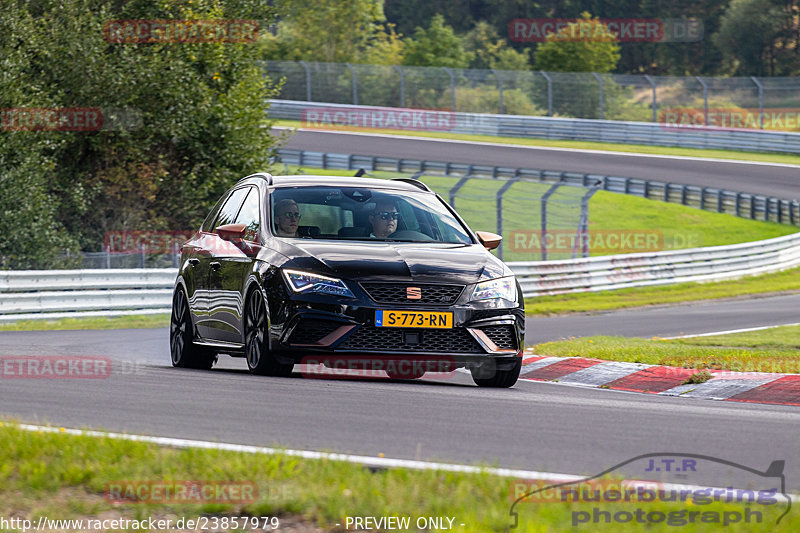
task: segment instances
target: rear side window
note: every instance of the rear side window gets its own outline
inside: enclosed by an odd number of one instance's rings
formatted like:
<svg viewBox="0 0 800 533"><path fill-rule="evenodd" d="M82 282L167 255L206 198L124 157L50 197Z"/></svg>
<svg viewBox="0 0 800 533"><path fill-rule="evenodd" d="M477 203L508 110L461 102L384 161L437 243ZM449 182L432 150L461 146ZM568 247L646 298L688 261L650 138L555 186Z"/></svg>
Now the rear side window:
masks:
<svg viewBox="0 0 800 533"><path fill-rule="evenodd" d="M246 187L235 190L226 201L222 208L221 208L213 227L214 231L221 226L234 223L241 207L246 194L250 191L250 187Z"/></svg>

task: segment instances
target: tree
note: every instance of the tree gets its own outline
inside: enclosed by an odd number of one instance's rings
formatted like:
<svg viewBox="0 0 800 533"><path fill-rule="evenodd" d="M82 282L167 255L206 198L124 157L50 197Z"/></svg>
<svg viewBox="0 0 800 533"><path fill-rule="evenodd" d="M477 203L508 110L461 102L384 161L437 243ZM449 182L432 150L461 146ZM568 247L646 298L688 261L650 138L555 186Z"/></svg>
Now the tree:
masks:
<svg viewBox="0 0 800 533"><path fill-rule="evenodd" d="M10 208L0 212L0 228L33 226L31 240L41 246L22 247L11 238L0 239L0 256L15 257L18 265L52 264L54 249L79 245L85 251L99 250L105 233L111 230L156 229L184 230L196 227L222 192L243 175L269 169L275 141L270 135L266 99L275 94L273 85L256 64L257 50L251 43L173 43L123 44L111 41L103 31L108 21L137 19L158 20L254 19L269 22L274 12L248 0L232 0L202 8L177 0L166 0L155 6L145 2L120 3L118 7L102 0L19 0L13 9L3 9L0 18L0 57L4 57L4 83L0 83L1 108L96 108L104 111L103 129L90 131L0 131L0 183L12 185L6 199ZM109 109L127 109L137 120L106 128L106 120L114 119Z"/></svg>
<svg viewBox="0 0 800 533"><path fill-rule="evenodd" d="M495 29L485 21L481 21L463 37L465 50L475 55L469 68L486 69L515 70L526 70L530 68L528 54L517 51L509 47L507 41L498 37Z"/></svg>
<svg viewBox="0 0 800 533"><path fill-rule="evenodd" d="M722 51L732 70L738 75L775 75L776 59L776 43L785 19L780 6L770 0L732 0L721 21L720 28L713 36L713 42Z"/></svg>
<svg viewBox="0 0 800 533"><path fill-rule="evenodd" d="M598 19L593 19L588 12L584 12L577 22L569 23L563 31L549 35L546 41L539 46L535 54L535 66L537 70L560 72L591 72L604 73L612 71L616 66L620 58L620 47L616 39Z"/></svg>
<svg viewBox="0 0 800 533"><path fill-rule="evenodd" d="M351 0L346 2L339 0L284 0L279 4L284 17L278 25L277 39L264 37L265 41L269 42L267 58L332 62L359 62L372 44L383 43L392 43L393 30L385 28L382 24L385 20L382 0Z"/></svg>
<svg viewBox="0 0 800 533"><path fill-rule="evenodd" d="M457 68L467 68L474 55L464 50L461 40L456 35L452 27L445 24L443 15L437 14L431 20L428 28L417 27L413 37L406 40L406 52L403 64L411 66L439 66Z"/></svg>

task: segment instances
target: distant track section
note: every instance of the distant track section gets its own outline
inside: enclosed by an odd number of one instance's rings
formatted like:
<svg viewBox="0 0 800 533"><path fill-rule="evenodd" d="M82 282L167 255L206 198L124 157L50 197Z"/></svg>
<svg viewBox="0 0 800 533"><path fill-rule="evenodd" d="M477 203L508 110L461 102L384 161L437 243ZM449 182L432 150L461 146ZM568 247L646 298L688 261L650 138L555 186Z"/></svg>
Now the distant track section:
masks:
<svg viewBox="0 0 800 533"><path fill-rule="evenodd" d="M283 146L288 149L439 161L509 167L557 169L565 171L631 177L733 190L788 199L800 199L800 165L790 165L638 154L524 146L407 136L346 132L301 130L289 138Z"/></svg>

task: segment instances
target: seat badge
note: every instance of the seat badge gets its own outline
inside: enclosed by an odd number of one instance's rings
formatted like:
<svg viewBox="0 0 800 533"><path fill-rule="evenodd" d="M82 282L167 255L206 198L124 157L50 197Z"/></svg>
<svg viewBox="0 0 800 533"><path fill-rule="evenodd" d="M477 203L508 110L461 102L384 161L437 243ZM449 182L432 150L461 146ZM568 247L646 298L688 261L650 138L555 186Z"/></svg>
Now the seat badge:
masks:
<svg viewBox="0 0 800 533"><path fill-rule="evenodd" d="M406 291L406 295L407 299L414 300L422 299L421 298L421 288L419 287L407 287Z"/></svg>

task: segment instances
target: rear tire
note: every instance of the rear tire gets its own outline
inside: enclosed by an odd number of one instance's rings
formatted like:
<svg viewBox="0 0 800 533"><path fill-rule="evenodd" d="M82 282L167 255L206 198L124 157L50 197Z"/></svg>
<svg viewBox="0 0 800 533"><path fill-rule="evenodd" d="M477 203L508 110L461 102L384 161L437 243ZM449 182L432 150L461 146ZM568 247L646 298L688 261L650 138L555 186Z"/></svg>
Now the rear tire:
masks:
<svg viewBox="0 0 800 533"><path fill-rule="evenodd" d="M518 358L512 368L507 370L499 370L495 368L488 368L480 367L471 369L473 380L478 387L501 388L508 388L512 386L517 382L521 369L522 359Z"/></svg>
<svg viewBox="0 0 800 533"><path fill-rule="evenodd" d="M285 377L291 375L294 364L287 364L279 363L274 357L269 348L267 312L265 301L258 288L249 292L245 314L245 354L249 371L253 374Z"/></svg>
<svg viewBox="0 0 800 533"><path fill-rule="evenodd" d="M182 289L178 288L175 293L173 299L170 327L170 346L172 363L174 367L210 370L217 360L217 355L205 348L197 346L193 343L193 330L188 302Z"/></svg>

